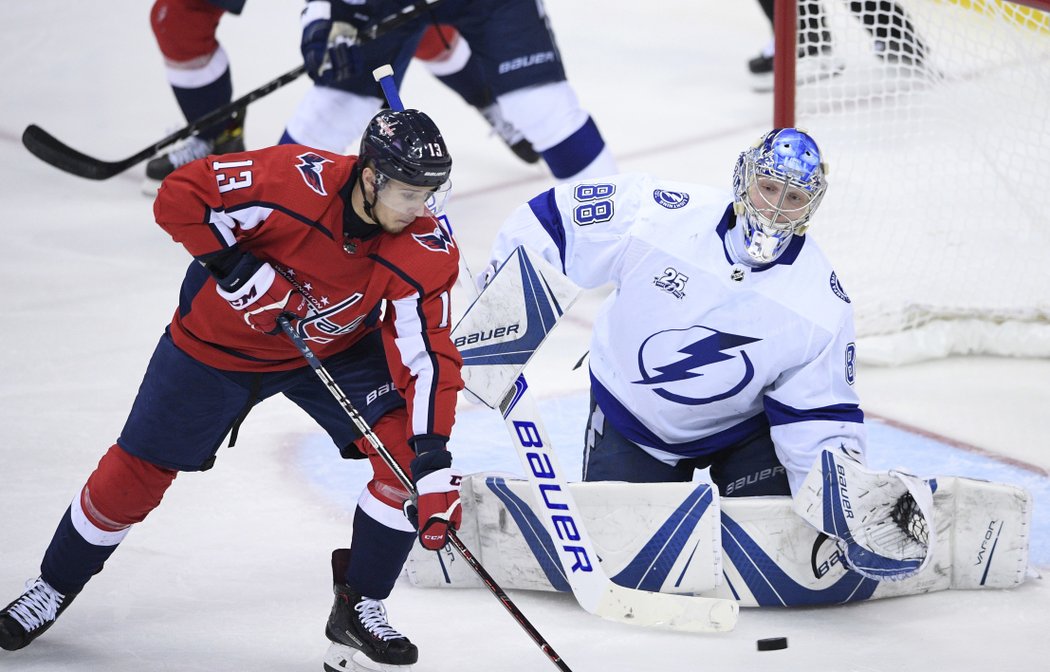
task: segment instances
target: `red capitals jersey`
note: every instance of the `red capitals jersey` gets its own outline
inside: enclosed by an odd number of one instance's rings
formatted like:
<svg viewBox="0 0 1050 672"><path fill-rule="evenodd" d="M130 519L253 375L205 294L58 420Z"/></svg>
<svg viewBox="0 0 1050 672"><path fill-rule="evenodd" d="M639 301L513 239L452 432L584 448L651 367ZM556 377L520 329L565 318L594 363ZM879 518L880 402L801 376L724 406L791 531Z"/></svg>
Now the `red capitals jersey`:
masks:
<svg viewBox="0 0 1050 672"><path fill-rule="evenodd" d="M313 150L299 145L284 145L255 151L206 157L181 167L164 180L153 207L157 223L197 258L235 246L260 260L267 261L305 295L313 308L297 328L321 359L345 350L371 331L381 327L392 380L406 400L411 424L409 435L434 434L450 436L458 390L462 388L461 358L450 339L450 291L458 274L459 250L434 218L420 217L399 234L382 233L367 239L344 240L344 211L350 207L350 180L357 158ZM250 329L241 312L234 309L216 291L216 279L195 263L187 274L170 330L176 346L204 364L229 371L279 371L305 366L300 353L285 335L269 335Z"/></svg>

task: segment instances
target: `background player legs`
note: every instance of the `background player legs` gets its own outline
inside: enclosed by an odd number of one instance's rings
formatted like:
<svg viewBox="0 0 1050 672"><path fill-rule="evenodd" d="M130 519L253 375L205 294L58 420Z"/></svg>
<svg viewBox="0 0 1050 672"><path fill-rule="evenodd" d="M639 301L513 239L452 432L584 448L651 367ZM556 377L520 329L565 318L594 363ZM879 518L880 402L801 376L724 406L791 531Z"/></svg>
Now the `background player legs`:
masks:
<svg viewBox="0 0 1050 672"><path fill-rule="evenodd" d="M437 24L428 27L419 44L415 56L437 79L460 95L462 99L479 111L502 141L506 143L517 157L529 164L538 162L540 158L524 135L504 118L491 90L484 81L484 69L466 41L452 25Z"/></svg>
<svg viewBox="0 0 1050 672"><path fill-rule="evenodd" d="M164 57L166 75L180 108L188 122L193 122L210 112L232 101L232 80L228 56L215 37L218 23L225 12L240 13L245 0L157 0L151 11L151 25L159 47ZM159 182L177 167L211 153L220 154L244 150L243 132L244 114L243 109L226 122L204 130L178 147L148 162L144 190L148 194L155 192Z"/></svg>

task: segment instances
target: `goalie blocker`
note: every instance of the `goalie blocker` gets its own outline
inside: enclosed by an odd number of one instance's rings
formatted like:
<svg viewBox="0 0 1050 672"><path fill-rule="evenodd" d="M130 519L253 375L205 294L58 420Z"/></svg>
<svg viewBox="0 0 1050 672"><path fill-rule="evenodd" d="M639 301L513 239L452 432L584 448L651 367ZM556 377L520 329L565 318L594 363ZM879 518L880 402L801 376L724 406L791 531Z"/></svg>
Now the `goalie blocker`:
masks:
<svg viewBox="0 0 1050 672"><path fill-rule="evenodd" d="M937 540L921 568L909 577L893 581L879 581L847 568L840 545L795 514L791 497L718 498L712 487L701 483L634 484L613 482L575 483L569 485L608 576L619 585L668 593L692 594L737 600L741 606L797 606L835 604L953 589L1011 588L1025 581L1032 500L1023 488L958 477L941 477L932 498L931 531ZM464 517L460 536L475 549L494 577L507 588L551 591L568 589L549 536L538 521L527 482L482 473L465 478L462 489ZM423 587L481 587L477 578L450 552L427 553L414 549L405 568L412 583Z"/></svg>

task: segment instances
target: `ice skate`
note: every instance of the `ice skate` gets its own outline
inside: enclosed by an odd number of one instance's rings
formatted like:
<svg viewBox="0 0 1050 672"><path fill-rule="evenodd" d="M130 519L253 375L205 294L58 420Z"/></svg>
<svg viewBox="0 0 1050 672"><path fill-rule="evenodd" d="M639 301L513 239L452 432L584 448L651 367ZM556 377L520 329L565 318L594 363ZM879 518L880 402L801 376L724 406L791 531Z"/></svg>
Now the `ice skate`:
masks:
<svg viewBox="0 0 1050 672"><path fill-rule="evenodd" d="M496 102L479 110L494 131L515 154L523 161L530 164L537 163L541 157L534 149L531 144L518 129L504 118Z"/></svg>
<svg viewBox="0 0 1050 672"><path fill-rule="evenodd" d="M62 595L39 577L26 582L26 591L0 612L0 648L11 651L17 650L25 647L51 627L76 595Z"/></svg>
<svg viewBox="0 0 1050 672"><path fill-rule="evenodd" d="M332 642L325 654L322 668L327 672L410 672L414 669L413 665L407 664L403 665L385 664L371 660L363 651L336 643Z"/></svg>
<svg viewBox="0 0 1050 672"><path fill-rule="evenodd" d="M418 649L407 638L389 625L384 604L380 601L359 595L343 584L334 584L335 601L326 626L326 636L333 643L325 657L324 669L328 672L343 672L356 669L391 670L403 671L418 660ZM355 660L359 661L356 667L352 666Z"/></svg>
<svg viewBox="0 0 1050 672"><path fill-rule="evenodd" d="M220 135L213 139L206 139L199 136L193 136L167 153L157 156L146 164L146 176L142 186L143 193L149 196L155 196L160 184L171 172L185 164L211 154L224 154L244 151L243 126L243 113L231 118L227 126Z"/></svg>

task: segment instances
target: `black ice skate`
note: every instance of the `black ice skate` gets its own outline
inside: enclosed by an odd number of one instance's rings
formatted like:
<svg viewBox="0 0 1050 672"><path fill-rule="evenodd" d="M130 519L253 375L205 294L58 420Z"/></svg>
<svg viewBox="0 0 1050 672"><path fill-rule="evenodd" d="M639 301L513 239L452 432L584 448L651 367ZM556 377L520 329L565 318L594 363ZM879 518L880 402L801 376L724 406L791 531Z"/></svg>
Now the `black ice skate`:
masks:
<svg viewBox="0 0 1050 672"><path fill-rule="evenodd" d="M143 185L143 191L148 195L155 195L160 182L176 169L192 161L211 154L224 154L244 151L245 147L243 138L244 114L241 112L231 117L220 135L213 139L209 139L193 136L167 153L158 156L148 162L146 168L146 179Z"/></svg>
<svg viewBox="0 0 1050 672"><path fill-rule="evenodd" d="M25 592L0 612L0 648L11 651L17 650L25 647L51 627L76 595L62 595L40 578L27 581Z"/></svg>
<svg viewBox="0 0 1050 672"><path fill-rule="evenodd" d="M418 661L418 648L388 624L383 602L359 595L343 584L334 584L335 601L326 627L326 636L333 644L325 658L324 669L328 672L345 672L356 668L349 662L355 650L360 652L377 665L373 669L391 669L385 666L408 666Z"/></svg>
<svg viewBox="0 0 1050 672"><path fill-rule="evenodd" d="M492 128L494 133L499 136L518 158L527 163L532 164L537 163L541 157L534 149L531 144L517 128L503 117L497 103L495 102L485 107L478 109Z"/></svg>

